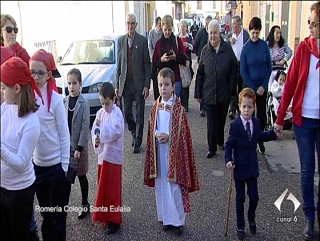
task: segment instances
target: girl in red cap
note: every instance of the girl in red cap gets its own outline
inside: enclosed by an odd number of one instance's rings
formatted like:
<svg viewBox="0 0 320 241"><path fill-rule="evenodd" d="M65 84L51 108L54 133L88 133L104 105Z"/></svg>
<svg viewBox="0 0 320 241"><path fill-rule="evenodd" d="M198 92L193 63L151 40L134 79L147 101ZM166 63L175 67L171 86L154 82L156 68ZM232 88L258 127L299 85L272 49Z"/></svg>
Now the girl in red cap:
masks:
<svg viewBox="0 0 320 241"><path fill-rule="evenodd" d="M30 66L31 74L34 78L42 96L44 104L40 106L39 111L37 112L41 128L40 136L35 149L34 156L34 166L36 177L36 190L37 198L39 202L39 206L35 206L35 212L40 211L43 218L42 227L41 226L42 236L44 241L51 240L62 241L66 240L66 215L64 207L67 205L67 197L66 174L69 165L70 149L70 139L68 126L62 97L55 91L57 90L53 73L56 72L56 66L52 55L41 49L36 52L30 59ZM51 207L55 209L51 213L43 208ZM39 97L36 96L37 100L40 102Z"/></svg>
<svg viewBox="0 0 320 241"><path fill-rule="evenodd" d="M41 95L26 63L20 57L12 57L1 64L1 95L4 101L1 106L1 197L0 201L1 215L1 236L2 240L29 240L29 229L31 213L32 213L35 190L35 179L36 179L32 162L32 156L38 139L40 134L40 124L36 112L40 106L36 104L34 93L35 91L41 98Z"/></svg>

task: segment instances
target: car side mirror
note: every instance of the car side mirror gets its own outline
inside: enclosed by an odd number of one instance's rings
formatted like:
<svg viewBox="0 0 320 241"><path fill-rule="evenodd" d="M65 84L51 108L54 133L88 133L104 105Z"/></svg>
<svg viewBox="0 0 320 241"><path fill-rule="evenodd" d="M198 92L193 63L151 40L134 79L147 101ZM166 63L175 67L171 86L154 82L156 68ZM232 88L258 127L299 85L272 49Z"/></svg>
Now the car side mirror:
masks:
<svg viewBox="0 0 320 241"><path fill-rule="evenodd" d="M58 58L57 56L56 62L59 63L62 61L62 57L60 55Z"/></svg>

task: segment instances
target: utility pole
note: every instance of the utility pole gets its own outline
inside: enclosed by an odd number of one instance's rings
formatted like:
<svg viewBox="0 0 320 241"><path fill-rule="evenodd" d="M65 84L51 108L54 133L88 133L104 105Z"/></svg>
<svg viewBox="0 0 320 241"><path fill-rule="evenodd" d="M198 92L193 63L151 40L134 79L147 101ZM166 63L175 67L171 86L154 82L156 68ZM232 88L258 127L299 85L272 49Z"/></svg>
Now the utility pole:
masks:
<svg viewBox="0 0 320 241"><path fill-rule="evenodd" d="M24 46L23 35L22 21L21 14L20 1L17 1L18 8L19 12L19 16L21 29L20 31L21 41L21 46Z"/></svg>
<svg viewBox="0 0 320 241"><path fill-rule="evenodd" d="M112 20L112 32L114 35L114 16L113 5L113 1L111 1L111 6Z"/></svg>

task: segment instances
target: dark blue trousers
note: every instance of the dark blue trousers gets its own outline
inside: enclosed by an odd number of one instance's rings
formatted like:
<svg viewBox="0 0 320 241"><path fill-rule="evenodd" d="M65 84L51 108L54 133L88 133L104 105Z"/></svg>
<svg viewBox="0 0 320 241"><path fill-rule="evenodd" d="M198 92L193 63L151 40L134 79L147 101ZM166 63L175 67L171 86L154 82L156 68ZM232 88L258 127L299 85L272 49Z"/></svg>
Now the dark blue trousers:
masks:
<svg viewBox="0 0 320 241"><path fill-rule="evenodd" d="M247 194L249 197L249 206L247 216L249 222L251 222L255 221L255 213L258 203L259 200L257 182L257 178L251 178L253 179L241 180L235 180L236 198L236 204L237 224L237 228L240 229L244 230L245 225L244 214L245 191L245 187L247 184Z"/></svg>
<svg viewBox="0 0 320 241"><path fill-rule="evenodd" d="M32 184L31 186L21 190L8 190L1 187L1 192L0 196L1 200L0 204L1 228L1 240L12 241L25 241L29 240L29 232L30 218L32 213L33 205L35 190L35 184Z"/></svg>
<svg viewBox="0 0 320 241"><path fill-rule="evenodd" d="M47 167L41 167L34 164L34 166L36 177L36 193L40 208L48 208L52 207L55 208L53 211L49 210L40 210L43 218L41 229L42 233L43 241L66 241L66 214L63 207L67 205L67 190L65 173L61 166L61 163L55 165ZM36 207L34 211L37 211ZM29 219L30 222L31 213Z"/></svg>
<svg viewBox="0 0 320 241"><path fill-rule="evenodd" d="M208 150L215 153L217 150L217 145L224 145L224 129L228 110L229 102L225 102L227 103L219 103L215 105L210 105L206 104L205 109L207 113L207 134Z"/></svg>

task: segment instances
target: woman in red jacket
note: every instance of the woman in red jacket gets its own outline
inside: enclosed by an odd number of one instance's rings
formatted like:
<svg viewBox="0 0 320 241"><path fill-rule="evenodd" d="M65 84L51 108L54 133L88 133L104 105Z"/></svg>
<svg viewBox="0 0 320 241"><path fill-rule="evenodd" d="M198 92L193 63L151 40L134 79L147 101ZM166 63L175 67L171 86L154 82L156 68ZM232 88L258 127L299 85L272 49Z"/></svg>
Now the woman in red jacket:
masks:
<svg viewBox="0 0 320 241"><path fill-rule="evenodd" d="M14 52L16 57L20 57L29 67L29 61L30 57L26 50L16 41L16 39L18 31L17 25L15 20L11 15L7 14L1 14L1 46L4 46L11 47Z"/></svg>
<svg viewBox="0 0 320 241"><path fill-rule="evenodd" d="M288 72L286 84L283 91L283 95L277 113L277 119L275 125L276 132L281 132L283 128L287 108L293 98L292 106L293 122L293 127L299 152L301 171L301 186L303 201L303 208L307 222L303 233L305 240L313 240L314 230L315 209L314 196L315 149L316 148L319 164L320 142L320 121L319 94L320 46L319 32L320 24L319 16L320 6L320 1L311 5L311 14L308 23L310 32L310 36L304 39L299 45L296 51ZM319 200L317 209L319 215L320 207Z"/></svg>

